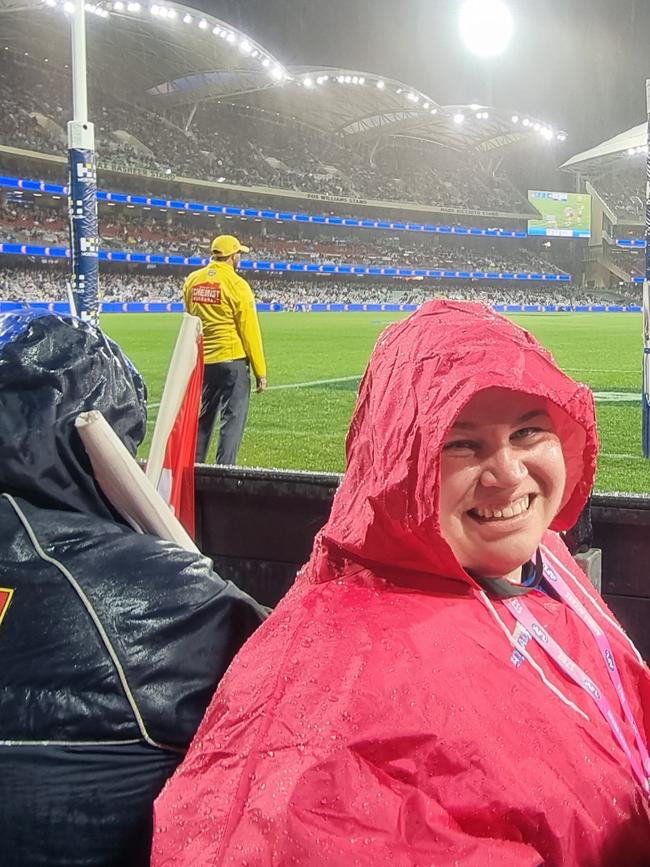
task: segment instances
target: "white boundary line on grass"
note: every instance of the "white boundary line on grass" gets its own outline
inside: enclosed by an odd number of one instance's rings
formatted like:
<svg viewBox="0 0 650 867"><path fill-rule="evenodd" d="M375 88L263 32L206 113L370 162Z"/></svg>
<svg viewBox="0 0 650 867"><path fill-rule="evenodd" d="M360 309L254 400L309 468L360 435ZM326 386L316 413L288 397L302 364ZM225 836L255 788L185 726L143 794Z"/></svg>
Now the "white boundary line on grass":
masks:
<svg viewBox="0 0 650 867"><path fill-rule="evenodd" d="M295 383L273 385L269 386L267 390L275 390L292 389L320 385L358 380L362 379L362 374L358 375L343 377L328 379L307 381Z"/></svg>
<svg viewBox="0 0 650 867"><path fill-rule="evenodd" d="M328 379L306 381L294 383L272 385L267 388L268 391L275 390L279 390L294 389L334 383L347 382L357 380L361 380L362 374L357 375ZM148 409L155 409L159 407L161 403L148 403Z"/></svg>

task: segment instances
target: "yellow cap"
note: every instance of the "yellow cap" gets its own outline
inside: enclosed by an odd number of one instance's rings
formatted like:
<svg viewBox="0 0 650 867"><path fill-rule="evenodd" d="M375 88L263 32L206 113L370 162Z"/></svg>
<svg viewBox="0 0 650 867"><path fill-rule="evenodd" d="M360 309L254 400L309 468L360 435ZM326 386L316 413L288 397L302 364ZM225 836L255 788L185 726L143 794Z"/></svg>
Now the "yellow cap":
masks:
<svg viewBox="0 0 650 867"><path fill-rule="evenodd" d="M250 248L241 244L237 238L231 235L220 235L213 240L211 246L211 252L221 257L227 257L239 252L249 252Z"/></svg>

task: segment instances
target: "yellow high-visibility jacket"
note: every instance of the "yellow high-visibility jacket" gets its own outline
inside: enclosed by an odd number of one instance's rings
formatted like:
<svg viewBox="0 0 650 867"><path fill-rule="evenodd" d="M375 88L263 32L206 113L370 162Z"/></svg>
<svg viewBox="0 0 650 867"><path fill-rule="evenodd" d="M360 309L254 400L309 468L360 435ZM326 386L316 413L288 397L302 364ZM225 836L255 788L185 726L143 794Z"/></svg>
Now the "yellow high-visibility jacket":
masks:
<svg viewBox="0 0 650 867"><path fill-rule="evenodd" d="M261 334L253 293L247 281L237 274L230 263L214 262L191 273L184 283L184 301L187 312L200 318L203 324L204 356L205 363L211 363L239 359L246 357L250 360L254 374L257 378L266 376L266 367Z"/></svg>

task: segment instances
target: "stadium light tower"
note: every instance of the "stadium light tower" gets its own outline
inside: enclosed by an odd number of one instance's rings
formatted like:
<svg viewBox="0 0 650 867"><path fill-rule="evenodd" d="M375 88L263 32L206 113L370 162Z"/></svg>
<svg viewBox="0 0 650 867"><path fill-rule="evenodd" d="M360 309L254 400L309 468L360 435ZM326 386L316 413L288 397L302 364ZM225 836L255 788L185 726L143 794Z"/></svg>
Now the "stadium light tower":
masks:
<svg viewBox="0 0 650 867"><path fill-rule="evenodd" d="M73 120L68 123L69 191L68 200L72 259L72 298L77 314L96 323L98 316L98 228L96 174L96 162L94 146L94 125L88 121L87 88L86 37L84 0L74 0L74 7L71 17Z"/></svg>
<svg viewBox="0 0 650 867"><path fill-rule="evenodd" d="M491 58L501 55L507 47L512 36L513 28L513 19L509 8L503 0L464 0L460 10L459 23L460 31L466 47L473 53L482 58Z"/></svg>

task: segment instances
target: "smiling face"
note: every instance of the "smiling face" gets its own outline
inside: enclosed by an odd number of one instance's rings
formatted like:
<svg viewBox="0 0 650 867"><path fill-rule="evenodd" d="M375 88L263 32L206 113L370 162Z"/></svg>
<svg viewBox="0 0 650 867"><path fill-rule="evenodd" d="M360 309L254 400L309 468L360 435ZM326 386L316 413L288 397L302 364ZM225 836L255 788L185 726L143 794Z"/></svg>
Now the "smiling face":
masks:
<svg viewBox="0 0 650 867"><path fill-rule="evenodd" d="M545 532L559 510L565 488L566 472L562 447L543 398L493 387L478 393L461 412L443 443L440 484L440 519L442 533L463 568L486 578L504 577L514 581L520 581L521 566L533 556Z"/></svg>

